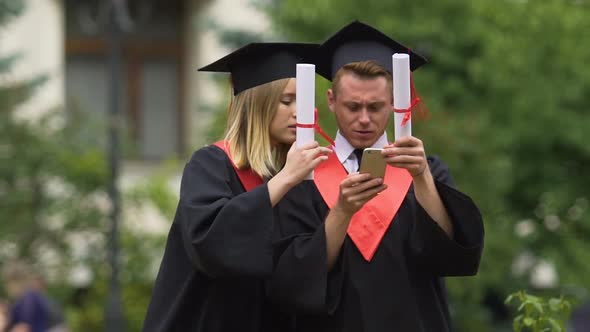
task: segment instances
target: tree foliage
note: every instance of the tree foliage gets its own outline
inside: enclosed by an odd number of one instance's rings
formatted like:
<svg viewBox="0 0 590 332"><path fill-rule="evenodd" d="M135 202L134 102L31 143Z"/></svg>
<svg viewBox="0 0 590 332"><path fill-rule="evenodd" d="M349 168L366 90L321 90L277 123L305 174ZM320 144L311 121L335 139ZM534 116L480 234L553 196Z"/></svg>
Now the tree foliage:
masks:
<svg viewBox="0 0 590 332"><path fill-rule="evenodd" d="M563 332L566 330L565 323L570 314L571 306L569 302L563 298L551 298L547 300L539 297L528 294L523 291L519 291L508 296L505 302L509 304L516 302L518 314L514 319L513 324L513 328L515 332L527 331L538 332Z"/></svg>

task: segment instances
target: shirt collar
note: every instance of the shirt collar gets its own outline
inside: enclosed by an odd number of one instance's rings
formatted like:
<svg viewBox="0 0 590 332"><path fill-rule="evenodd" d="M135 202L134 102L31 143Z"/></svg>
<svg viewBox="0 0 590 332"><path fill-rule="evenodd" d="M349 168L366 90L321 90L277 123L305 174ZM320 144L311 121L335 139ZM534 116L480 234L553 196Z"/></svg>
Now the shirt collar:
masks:
<svg viewBox="0 0 590 332"><path fill-rule="evenodd" d="M347 160L354 150L355 149L338 130L336 136L335 141L335 145L334 149L339 160L342 163ZM382 136L370 147L375 148L382 148L388 145L388 141L386 132L384 132Z"/></svg>

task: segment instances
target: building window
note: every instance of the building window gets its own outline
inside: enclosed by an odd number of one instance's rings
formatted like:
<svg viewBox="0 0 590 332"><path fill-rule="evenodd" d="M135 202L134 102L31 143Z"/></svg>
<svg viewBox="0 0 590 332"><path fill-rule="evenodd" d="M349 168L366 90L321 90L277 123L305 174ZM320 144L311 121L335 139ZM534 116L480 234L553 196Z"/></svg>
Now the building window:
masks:
<svg viewBox="0 0 590 332"><path fill-rule="evenodd" d="M182 105L183 93L185 85L183 71L183 35L184 3L180 0L128 0L130 17L133 23L132 30L124 34L121 80L121 112L124 116L126 132L135 147L136 157L143 159L159 159L184 152L184 132L183 127L185 113ZM108 41L106 37L108 13L106 6L110 1L98 0L66 0L66 106L81 109L103 117L108 111L108 84L110 80L108 66Z"/></svg>

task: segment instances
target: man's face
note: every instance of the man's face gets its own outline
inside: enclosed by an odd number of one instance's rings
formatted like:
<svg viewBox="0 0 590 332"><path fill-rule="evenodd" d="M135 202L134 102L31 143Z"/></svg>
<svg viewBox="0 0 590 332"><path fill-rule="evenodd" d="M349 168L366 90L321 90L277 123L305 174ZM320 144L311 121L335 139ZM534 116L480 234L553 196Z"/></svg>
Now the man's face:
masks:
<svg viewBox="0 0 590 332"><path fill-rule="evenodd" d="M335 113L337 125L341 133L349 142L354 147L360 149L366 148L372 146L381 136L384 132L392 109L392 92L389 87L385 77L379 77L372 79L362 79L348 72L342 76L336 91L328 90L328 104L331 111Z"/></svg>

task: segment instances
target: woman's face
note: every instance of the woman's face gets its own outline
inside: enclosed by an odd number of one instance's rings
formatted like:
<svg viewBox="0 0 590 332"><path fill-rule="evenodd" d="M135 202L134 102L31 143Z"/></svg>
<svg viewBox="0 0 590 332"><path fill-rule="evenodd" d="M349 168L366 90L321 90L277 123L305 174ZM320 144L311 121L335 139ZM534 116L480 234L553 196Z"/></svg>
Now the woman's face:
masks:
<svg viewBox="0 0 590 332"><path fill-rule="evenodd" d="M282 144L286 144L290 145L295 141L296 135L296 79L290 78L282 94L279 102L277 111L272 120L270 126L270 132L271 144L275 145Z"/></svg>

